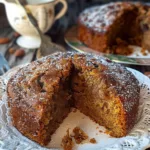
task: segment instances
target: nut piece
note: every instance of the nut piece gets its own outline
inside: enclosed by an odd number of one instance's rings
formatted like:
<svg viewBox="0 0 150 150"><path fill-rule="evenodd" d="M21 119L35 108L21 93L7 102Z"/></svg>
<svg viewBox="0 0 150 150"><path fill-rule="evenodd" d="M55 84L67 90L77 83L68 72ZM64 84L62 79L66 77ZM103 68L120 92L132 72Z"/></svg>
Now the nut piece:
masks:
<svg viewBox="0 0 150 150"><path fill-rule="evenodd" d="M16 32L14 32L13 36L14 34L14 38L15 36L16 38L20 36L20 34Z"/></svg>
<svg viewBox="0 0 150 150"><path fill-rule="evenodd" d="M10 54L13 54L15 52L15 48L11 47L13 48L9 48L9 50L8 50Z"/></svg>
<svg viewBox="0 0 150 150"><path fill-rule="evenodd" d="M17 57L23 57L25 55L25 51L22 49L17 49L15 53L13 54Z"/></svg>
<svg viewBox="0 0 150 150"><path fill-rule="evenodd" d="M0 44L6 44L10 42L10 39L8 38L0 38Z"/></svg>
<svg viewBox="0 0 150 150"><path fill-rule="evenodd" d="M95 144L96 142L95 138L91 138L93 139L90 139L90 143Z"/></svg>

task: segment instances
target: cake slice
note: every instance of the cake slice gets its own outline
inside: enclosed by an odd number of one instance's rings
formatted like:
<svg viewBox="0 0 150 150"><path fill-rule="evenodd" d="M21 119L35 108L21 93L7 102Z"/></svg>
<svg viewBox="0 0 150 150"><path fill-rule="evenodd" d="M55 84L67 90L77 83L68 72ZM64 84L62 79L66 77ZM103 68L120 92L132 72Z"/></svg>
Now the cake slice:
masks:
<svg viewBox="0 0 150 150"><path fill-rule="evenodd" d="M139 102L139 89L138 82L132 74L123 67L120 67L120 65L115 64L99 59L91 59L89 54L86 56L75 56L73 63L74 63L76 69L72 80L73 98L74 104L76 108L99 124L106 127L110 135L114 137L121 137L126 135L131 130L135 123Z"/></svg>

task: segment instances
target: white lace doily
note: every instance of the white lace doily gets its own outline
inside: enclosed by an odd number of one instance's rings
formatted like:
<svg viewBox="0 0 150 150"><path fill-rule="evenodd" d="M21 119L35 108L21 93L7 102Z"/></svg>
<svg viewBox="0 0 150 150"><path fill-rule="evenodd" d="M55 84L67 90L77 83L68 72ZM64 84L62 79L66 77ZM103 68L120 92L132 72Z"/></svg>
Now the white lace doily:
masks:
<svg viewBox="0 0 150 150"><path fill-rule="evenodd" d="M139 80L141 88L140 93L140 103L137 123L128 136L122 138L118 138L118 139L110 137L107 135L103 133L99 133L99 135L97 135L97 133L96 129L98 125L92 121L90 119L79 112L74 113L70 113L69 115L64 121L60 127L53 136L50 145L54 149L60 149L60 144L59 142L64 135L66 134L66 130L69 126L70 125L73 127L77 125L85 129L86 133L88 133L89 136L93 137L97 140L97 144L93 144L87 143L80 145L75 145L74 149L85 150L143 150L149 146L150 148L150 79L139 72L132 69L129 69L136 77ZM8 111L6 99L6 92L5 94L6 86L7 82L10 77L17 69L13 70L15 71L10 71L9 73L4 76L0 78L0 150L46 150L48 149L52 150L52 148L44 148L33 142L20 134L16 129L12 127L7 118L8 118L7 113ZM104 130L106 130L104 128L100 126L99 129ZM76 120L76 116L78 116L77 121ZM69 118L73 118L72 120Z"/></svg>

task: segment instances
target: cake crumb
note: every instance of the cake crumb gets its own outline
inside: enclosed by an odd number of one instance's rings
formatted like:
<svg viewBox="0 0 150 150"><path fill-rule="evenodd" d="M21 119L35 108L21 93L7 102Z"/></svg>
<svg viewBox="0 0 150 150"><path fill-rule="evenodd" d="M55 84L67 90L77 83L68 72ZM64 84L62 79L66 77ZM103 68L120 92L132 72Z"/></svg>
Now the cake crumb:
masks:
<svg viewBox="0 0 150 150"><path fill-rule="evenodd" d="M101 133L104 131L100 130L98 131Z"/></svg>
<svg viewBox="0 0 150 150"><path fill-rule="evenodd" d="M99 127L96 127L97 130Z"/></svg>
<svg viewBox="0 0 150 150"><path fill-rule="evenodd" d="M61 145L62 146L64 150L72 150L74 144L72 139L69 134L69 128L67 131L67 134L63 137Z"/></svg>
<svg viewBox="0 0 150 150"><path fill-rule="evenodd" d="M126 55L126 56L132 54L133 52L133 48L127 46L130 45L125 41L119 38L117 38L116 41L117 45L113 46L113 47L115 54Z"/></svg>
<svg viewBox="0 0 150 150"><path fill-rule="evenodd" d="M108 131L107 129L104 133L109 135L110 133L109 129Z"/></svg>
<svg viewBox="0 0 150 150"><path fill-rule="evenodd" d="M144 48L143 49L142 47L141 52L145 57L147 54L147 50Z"/></svg>
<svg viewBox="0 0 150 150"><path fill-rule="evenodd" d="M71 108L71 111L75 113L76 111L77 113L77 109L75 108Z"/></svg>
<svg viewBox="0 0 150 150"><path fill-rule="evenodd" d="M127 56L133 53L134 49L133 51L133 48L127 46L121 45L117 45L115 48L114 46L115 50L115 54L122 55L126 55Z"/></svg>
<svg viewBox="0 0 150 150"><path fill-rule="evenodd" d="M84 141L88 139L88 135L81 129L79 127L75 127L73 130L74 136L74 138L77 144L80 144Z"/></svg>
<svg viewBox="0 0 150 150"><path fill-rule="evenodd" d="M94 144L97 143L95 139L96 138L92 138L91 140L90 138L90 143Z"/></svg>

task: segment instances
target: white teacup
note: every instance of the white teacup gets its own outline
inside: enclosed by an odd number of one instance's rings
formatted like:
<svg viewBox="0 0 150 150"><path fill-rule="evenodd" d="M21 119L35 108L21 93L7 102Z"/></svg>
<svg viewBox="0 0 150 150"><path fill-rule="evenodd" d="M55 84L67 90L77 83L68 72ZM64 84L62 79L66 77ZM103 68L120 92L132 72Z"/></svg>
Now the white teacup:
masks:
<svg viewBox="0 0 150 150"><path fill-rule="evenodd" d="M33 16L38 20L39 26L42 32L44 33L48 31L56 20L62 17L66 12L67 8L67 4L65 0L27 0L27 1L29 5L28 5L25 7L31 11ZM55 17L55 7L58 3L62 3L63 5L63 7L57 15Z"/></svg>
<svg viewBox="0 0 150 150"><path fill-rule="evenodd" d="M9 3L4 0L0 0L0 2L1 2L5 4L7 16L10 24L14 29L15 30L22 35L22 36L17 39L17 41L18 45L19 45L26 48L37 48L40 46L41 40L35 28L30 22L27 16L25 11L19 4L13 3L14 2ZM36 19L40 28L40 30L44 33L48 31L56 20L62 17L65 13L67 9L67 4L65 0L27 0L28 4L26 7L33 15ZM63 5L63 7L61 11L55 16L55 7L58 3L62 3Z"/></svg>

